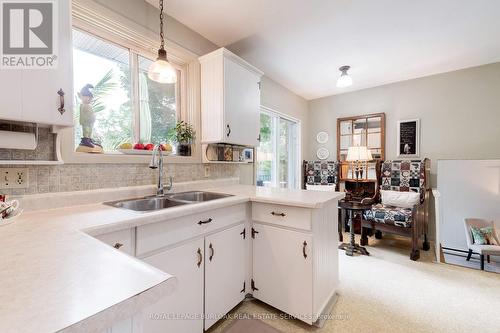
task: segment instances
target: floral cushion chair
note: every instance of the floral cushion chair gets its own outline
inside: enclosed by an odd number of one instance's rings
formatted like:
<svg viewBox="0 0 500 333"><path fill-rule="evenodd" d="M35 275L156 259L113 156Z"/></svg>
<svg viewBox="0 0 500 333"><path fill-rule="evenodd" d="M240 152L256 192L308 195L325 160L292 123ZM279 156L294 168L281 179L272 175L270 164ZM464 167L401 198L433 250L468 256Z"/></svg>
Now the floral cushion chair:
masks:
<svg viewBox="0 0 500 333"><path fill-rule="evenodd" d="M423 249L427 251L430 247L427 237L428 209L430 187L428 183L430 166L430 162L427 158L423 160L402 160L386 161L382 163L381 168L380 190L397 196L399 192L409 192L409 196L416 197L416 200L405 202L401 205L384 203L379 195L379 203L373 205L371 210L366 211L364 215L361 242L362 245L368 245L367 229L411 237L412 241L412 248L410 256L410 260L418 260L420 256L418 242L423 235ZM404 194L399 197L405 197Z"/></svg>

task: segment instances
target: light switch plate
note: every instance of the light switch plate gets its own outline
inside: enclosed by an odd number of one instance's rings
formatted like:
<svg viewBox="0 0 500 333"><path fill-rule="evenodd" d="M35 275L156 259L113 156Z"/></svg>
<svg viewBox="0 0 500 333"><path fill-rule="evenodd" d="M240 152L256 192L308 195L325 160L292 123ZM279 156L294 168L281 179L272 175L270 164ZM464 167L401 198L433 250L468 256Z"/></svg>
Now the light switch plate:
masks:
<svg viewBox="0 0 500 333"><path fill-rule="evenodd" d="M0 168L0 189L11 189L28 188L28 168Z"/></svg>

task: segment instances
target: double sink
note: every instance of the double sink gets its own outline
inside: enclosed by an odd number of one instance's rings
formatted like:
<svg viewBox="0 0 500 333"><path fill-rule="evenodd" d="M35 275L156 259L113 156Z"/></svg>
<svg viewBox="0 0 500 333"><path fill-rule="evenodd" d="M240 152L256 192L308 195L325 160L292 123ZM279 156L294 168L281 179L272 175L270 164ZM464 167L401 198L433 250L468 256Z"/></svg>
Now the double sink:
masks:
<svg viewBox="0 0 500 333"><path fill-rule="evenodd" d="M104 204L111 206L135 211L144 212L160 210L182 205L198 203L224 198L232 195L200 191L191 191L172 194L168 194L164 196L155 196L142 198L121 200L120 201L106 202Z"/></svg>

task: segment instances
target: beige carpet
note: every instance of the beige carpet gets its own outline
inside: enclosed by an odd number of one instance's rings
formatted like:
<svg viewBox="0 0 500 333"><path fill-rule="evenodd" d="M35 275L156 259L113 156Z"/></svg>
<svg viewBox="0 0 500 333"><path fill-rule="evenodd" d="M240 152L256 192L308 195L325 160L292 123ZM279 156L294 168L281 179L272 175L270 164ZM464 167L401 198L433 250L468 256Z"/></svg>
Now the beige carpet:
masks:
<svg viewBox="0 0 500 333"><path fill-rule="evenodd" d="M333 310L332 319L328 320L322 329L311 327L296 320L283 320L275 318L273 314L280 315L278 311L258 301L244 302L234 310L233 314L249 313L285 333L307 332L330 333L358 332L357 333L400 332L500 332L500 275L444 264L433 263L433 254L429 252L422 252L423 258L417 262L409 261L409 243L403 238L386 238L379 241L371 237L369 249L371 256L348 257L340 253L340 276L339 299ZM209 333L220 333L230 324L231 319L217 324Z"/></svg>
<svg viewBox="0 0 500 333"><path fill-rule="evenodd" d="M281 333L280 331L269 325L257 319L235 319L231 323L223 333Z"/></svg>

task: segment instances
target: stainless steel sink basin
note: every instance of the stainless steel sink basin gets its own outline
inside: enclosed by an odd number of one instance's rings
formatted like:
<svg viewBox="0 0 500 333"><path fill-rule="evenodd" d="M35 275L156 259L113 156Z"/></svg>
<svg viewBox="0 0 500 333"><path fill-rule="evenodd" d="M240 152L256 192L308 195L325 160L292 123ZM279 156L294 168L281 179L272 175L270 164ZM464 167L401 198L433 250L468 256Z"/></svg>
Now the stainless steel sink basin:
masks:
<svg viewBox="0 0 500 333"><path fill-rule="evenodd" d="M169 198L175 201L190 203L204 202L223 198L228 197L233 195L231 195L218 193L198 191L192 191L188 192L185 192L168 195Z"/></svg>
<svg viewBox="0 0 500 333"><path fill-rule="evenodd" d="M154 211L168 208L187 204L187 202L172 200L168 197L149 197L147 198L129 199L125 200L110 202L105 202L104 204L115 207L127 209L135 211L145 212L150 211Z"/></svg>
<svg viewBox="0 0 500 333"><path fill-rule="evenodd" d="M191 191L189 192L185 192L167 195L162 197L150 197L133 199L119 200L121 201L105 202L104 204L111 206L135 211L144 212L160 210L181 205L191 204L214 200L231 196L232 195L198 191Z"/></svg>

